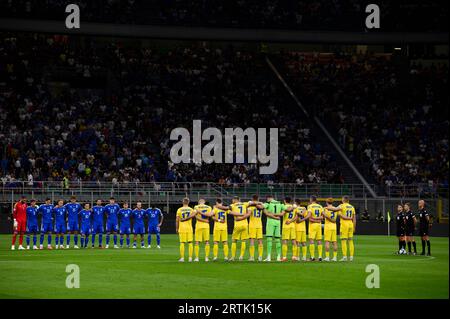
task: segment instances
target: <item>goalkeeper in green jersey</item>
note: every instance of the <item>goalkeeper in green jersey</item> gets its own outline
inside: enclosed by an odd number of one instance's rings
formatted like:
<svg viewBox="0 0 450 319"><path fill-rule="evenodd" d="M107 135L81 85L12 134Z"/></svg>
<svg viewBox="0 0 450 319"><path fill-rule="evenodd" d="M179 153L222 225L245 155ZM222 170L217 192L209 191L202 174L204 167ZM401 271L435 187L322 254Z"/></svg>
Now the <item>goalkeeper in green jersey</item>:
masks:
<svg viewBox="0 0 450 319"><path fill-rule="evenodd" d="M277 256L277 261L281 261L281 252L282 248L281 241L281 223L280 219L284 210L293 210L282 203L274 199L273 196L268 196L267 201L264 205L264 212L267 217L266 227L267 249L267 257L264 261L271 262L271 256L273 241L275 239L276 248Z"/></svg>

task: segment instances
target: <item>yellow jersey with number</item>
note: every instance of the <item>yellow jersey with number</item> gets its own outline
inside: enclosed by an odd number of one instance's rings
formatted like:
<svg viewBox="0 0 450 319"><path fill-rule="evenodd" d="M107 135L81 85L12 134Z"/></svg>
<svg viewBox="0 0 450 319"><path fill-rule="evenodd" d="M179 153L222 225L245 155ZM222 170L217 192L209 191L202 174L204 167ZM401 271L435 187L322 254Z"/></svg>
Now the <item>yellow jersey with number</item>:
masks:
<svg viewBox="0 0 450 319"><path fill-rule="evenodd" d="M194 209L190 207L180 207L177 211L176 216L180 218L185 218L189 217L194 213ZM193 232L192 223L192 219L185 221L180 220L179 225L179 231L180 233L185 232Z"/></svg>
<svg viewBox="0 0 450 319"><path fill-rule="evenodd" d="M347 203L344 203L339 206L340 210L339 212L338 210L339 215L348 218L353 218L355 215L355 209L351 204ZM353 223L352 219L349 219L349 220L341 218L340 220L341 224L348 224Z"/></svg>
<svg viewBox="0 0 450 319"><path fill-rule="evenodd" d="M339 214L338 213L340 212L331 211L325 208L324 211L324 216L329 218L325 218L325 229L335 229L336 227L336 221Z"/></svg>
<svg viewBox="0 0 450 319"><path fill-rule="evenodd" d="M247 212L247 203L243 203L239 202L240 203L231 204L230 206L231 210L233 213L237 213L240 215L245 215ZM243 226L243 225L247 226L248 224L248 223L247 219L236 221L237 216L234 216L235 219L234 224L235 228L237 226Z"/></svg>
<svg viewBox="0 0 450 319"><path fill-rule="evenodd" d="M200 220L203 220L201 221L197 220L196 223L196 229L209 229L209 217L201 214L207 213L210 213L212 209L210 206L202 204L203 205L198 205L194 206L194 210L197 210L201 212L199 213L203 213L198 215ZM202 221L206 221L207 222L202 222Z"/></svg>
<svg viewBox="0 0 450 319"><path fill-rule="evenodd" d="M308 212L306 208L306 207L301 206L294 209L295 214L299 215L299 220L300 218L304 218L307 216ZM302 222L297 221L295 224L296 230L298 232L302 231L306 231L306 222L304 221L300 221Z"/></svg>
<svg viewBox="0 0 450 319"><path fill-rule="evenodd" d="M248 209L250 212L249 223L249 227L252 228L258 228L256 229L262 228L262 219L263 209L259 209L255 206L249 206Z"/></svg>
<svg viewBox="0 0 450 319"><path fill-rule="evenodd" d="M286 223L288 220L292 220L295 216L294 208L293 210L287 211L287 209L293 208L293 205L291 204L285 204L286 213L283 215L283 228L295 228L295 223L286 224Z"/></svg>
<svg viewBox="0 0 450 319"><path fill-rule="evenodd" d="M311 217L317 219L321 217L324 211L324 209L322 206L322 205L315 203L308 205L307 211L311 214ZM311 221L310 222L311 224Z"/></svg>
<svg viewBox="0 0 450 319"><path fill-rule="evenodd" d="M215 221L214 225L214 229L217 230L227 230L227 217L228 211L220 209L216 207L213 208L214 217L219 220L222 221L223 219L224 223L219 222Z"/></svg>

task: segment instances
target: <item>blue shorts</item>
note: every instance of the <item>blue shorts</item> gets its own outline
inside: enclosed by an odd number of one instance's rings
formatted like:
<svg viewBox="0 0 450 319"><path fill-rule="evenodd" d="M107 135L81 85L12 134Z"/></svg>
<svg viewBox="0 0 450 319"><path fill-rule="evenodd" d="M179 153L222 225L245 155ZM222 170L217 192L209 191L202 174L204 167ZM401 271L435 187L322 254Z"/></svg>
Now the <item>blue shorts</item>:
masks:
<svg viewBox="0 0 450 319"><path fill-rule="evenodd" d="M145 229L144 224L136 224L138 225L133 225L133 233L138 234L145 234Z"/></svg>
<svg viewBox="0 0 450 319"><path fill-rule="evenodd" d="M131 233L131 229L129 225L126 225L122 226L121 224L120 230L120 234L124 234L129 235Z"/></svg>
<svg viewBox="0 0 450 319"><path fill-rule="evenodd" d="M61 234L62 233L66 233L66 225L63 223L57 223L59 224L55 224L55 233Z"/></svg>
<svg viewBox="0 0 450 319"><path fill-rule="evenodd" d="M36 224L28 224L27 227L27 233L38 233L38 225Z"/></svg>
<svg viewBox="0 0 450 319"><path fill-rule="evenodd" d="M81 232L80 233L84 235L89 235L91 233L91 229L90 225L82 225L81 230Z"/></svg>
<svg viewBox="0 0 450 319"><path fill-rule="evenodd" d="M67 227L67 231L79 231L79 224L77 220L69 220L68 223Z"/></svg>
<svg viewBox="0 0 450 319"><path fill-rule="evenodd" d="M92 233L95 234L103 234L104 232L103 224L94 224L92 229Z"/></svg>
<svg viewBox="0 0 450 319"><path fill-rule="evenodd" d="M48 223L42 223L41 228L41 232L45 233L52 232L53 232L53 226L51 222L46 222Z"/></svg>
<svg viewBox="0 0 450 319"><path fill-rule="evenodd" d="M160 232L160 226L159 228L158 224L153 224L148 226L148 233L151 234L159 234Z"/></svg>
<svg viewBox="0 0 450 319"><path fill-rule="evenodd" d="M107 221L106 226L106 232L118 232L118 223L116 222L111 222Z"/></svg>

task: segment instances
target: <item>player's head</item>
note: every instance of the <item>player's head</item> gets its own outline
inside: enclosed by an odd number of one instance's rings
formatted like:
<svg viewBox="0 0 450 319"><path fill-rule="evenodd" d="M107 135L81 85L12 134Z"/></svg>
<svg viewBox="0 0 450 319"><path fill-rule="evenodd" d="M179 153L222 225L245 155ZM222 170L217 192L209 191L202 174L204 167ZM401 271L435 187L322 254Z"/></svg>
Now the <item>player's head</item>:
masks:
<svg viewBox="0 0 450 319"><path fill-rule="evenodd" d="M399 204L397 206L397 212L400 213L403 211L403 205Z"/></svg>
<svg viewBox="0 0 450 319"><path fill-rule="evenodd" d="M23 203L25 203L27 199L25 195L24 197L23 194L20 198L20 202Z"/></svg>
<svg viewBox="0 0 450 319"><path fill-rule="evenodd" d="M267 198L267 202L270 202L274 200L274 199L273 195L268 195Z"/></svg>
<svg viewBox="0 0 450 319"><path fill-rule="evenodd" d="M127 209L129 206L128 202L125 201L122 206L123 206L124 209Z"/></svg>
<svg viewBox="0 0 450 319"><path fill-rule="evenodd" d="M349 201L349 196L343 196L342 199L342 203L348 203Z"/></svg>
<svg viewBox="0 0 450 319"><path fill-rule="evenodd" d="M142 202L137 202L136 205L137 209L141 209L142 207Z"/></svg>
<svg viewBox="0 0 450 319"><path fill-rule="evenodd" d="M51 199L47 197L45 200L45 204L47 204L47 205L51 203Z"/></svg>
<svg viewBox="0 0 450 319"><path fill-rule="evenodd" d="M419 209L423 209L425 206L425 201L424 200L420 200L419 199L418 204Z"/></svg>
<svg viewBox="0 0 450 319"><path fill-rule="evenodd" d="M222 205L223 202L222 199L218 198L216 200L216 205Z"/></svg>
<svg viewBox="0 0 450 319"><path fill-rule="evenodd" d="M301 200L300 199L296 199L295 202L295 203L297 206L301 206Z"/></svg>
<svg viewBox="0 0 450 319"><path fill-rule="evenodd" d="M408 212L410 211L410 203L405 203L404 206L404 210Z"/></svg>
<svg viewBox="0 0 450 319"><path fill-rule="evenodd" d="M259 196L257 194L253 194L255 195L252 195L252 201L258 201L259 200Z"/></svg>
<svg viewBox="0 0 450 319"><path fill-rule="evenodd" d="M75 203L76 201L76 196L71 196L70 198L70 202Z"/></svg>
<svg viewBox="0 0 450 319"><path fill-rule="evenodd" d="M205 199L201 198L200 198L198 202L199 205L204 205L206 203Z"/></svg>
<svg viewBox="0 0 450 319"><path fill-rule="evenodd" d="M30 203L32 207L33 205L33 208L36 204L36 199L31 199Z"/></svg>
<svg viewBox="0 0 450 319"><path fill-rule="evenodd" d="M290 204L291 202L291 197L285 197L284 201L286 204Z"/></svg>
<svg viewBox="0 0 450 319"><path fill-rule="evenodd" d="M188 199L187 197L183 199L182 202L184 206L185 206L189 205L190 199L189 201L189 197Z"/></svg>
<svg viewBox="0 0 450 319"><path fill-rule="evenodd" d="M115 202L115 198L114 197L110 197L109 199L109 203L112 204L116 203Z"/></svg>
<svg viewBox="0 0 450 319"><path fill-rule="evenodd" d="M84 207L85 210L89 210L90 208L90 203L86 203L85 202Z"/></svg>
<svg viewBox="0 0 450 319"><path fill-rule="evenodd" d="M327 204L332 205L333 203L333 198L329 197L331 198L327 198L326 201Z"/></svg>
<svg viewBox="0 0 450 319"><path fill-rule="evenodd" d="M316 203L317 201L317 197L315 195L311 195L310 198L310 203Z"/></svg>
<svg viewBox="0 0 450 319"><path fill-rule="evenodd" d="M96 202L97 207L98 206L101 206L102 204L102 200L100 199L99 198Z"/></svg>
<svg viewBox="0 0 450 319"><path fill-rule="evenodd" d="M58 206L63 206L64 204L64 200L63 199L59 199L57 203Z"/></svg>

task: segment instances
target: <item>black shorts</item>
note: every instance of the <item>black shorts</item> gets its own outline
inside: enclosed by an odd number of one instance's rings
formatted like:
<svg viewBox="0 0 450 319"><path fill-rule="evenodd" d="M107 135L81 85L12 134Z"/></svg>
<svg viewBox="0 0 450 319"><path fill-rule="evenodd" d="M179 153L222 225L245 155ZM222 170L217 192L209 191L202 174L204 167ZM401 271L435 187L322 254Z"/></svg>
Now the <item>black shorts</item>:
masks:
<svg viewBox="0 0 450 319"><path fill-rule="evenodd" d="M429 229L428 227L426 228L420 228L419 231L419 236L423 237L424 236L428 236L429 234Z"/></svg>
<svg viewBox="0 0 450 319"><path fill-rule="evenodd" d="M405 230L403 229L397 229L397 233L396 231L397 237L404 237L405 235Z"/></svg>
<svg viewBox="0 0 450 319"><path fill-rule="evenodd" d="M414 230L416 229L412 228L406 228L405 232L406 234L406 236L414 236Z"/></svg>

